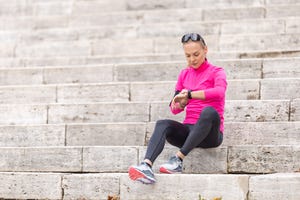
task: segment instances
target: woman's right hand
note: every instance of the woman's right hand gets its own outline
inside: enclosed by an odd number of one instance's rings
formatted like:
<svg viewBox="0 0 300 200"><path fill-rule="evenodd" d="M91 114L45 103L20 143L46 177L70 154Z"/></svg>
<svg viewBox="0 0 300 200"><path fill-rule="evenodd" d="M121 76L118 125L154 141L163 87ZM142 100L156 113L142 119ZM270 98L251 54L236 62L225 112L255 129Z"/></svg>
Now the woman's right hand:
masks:
<svg viewBox="0 0 300 200"><path fill-rule="evenodd" d="M188 103L188 99L187 94L188 93L182 92L178 94L173 98L171 105L173 110L174 109L184 109Z"/></svg>

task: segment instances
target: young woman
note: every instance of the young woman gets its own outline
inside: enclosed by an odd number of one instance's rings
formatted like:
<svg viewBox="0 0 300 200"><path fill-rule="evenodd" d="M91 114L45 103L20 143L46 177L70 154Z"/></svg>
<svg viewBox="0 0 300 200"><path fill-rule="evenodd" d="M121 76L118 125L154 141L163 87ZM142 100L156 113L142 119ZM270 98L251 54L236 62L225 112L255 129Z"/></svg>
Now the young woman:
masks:
<svg viewBox="0 0 300 200"><path fill-rule="evenodd" d="M129 176L132 180L136 180L146 184L151 184L156 182L152 168L153 163L162 151L166 141L180 149L171 157L167 163L160 166L160 172L169 174L182 172L182 163L185 157L195 148L209 148L218 147L223 141L224 120L223 113L224 115L225 95L227 86L226 75L224 69L214 66L207 61L206 56L208 50L204 39L197 33L184 34L181 41L183 45L183 49L189 66L180 72L175 89L175 94L169 106L172 113L177 114L185 110L186 114L183 123L167 119L157 121L155 128L148 145L146 154L143 161L140 165L129 167Z"/></svg>

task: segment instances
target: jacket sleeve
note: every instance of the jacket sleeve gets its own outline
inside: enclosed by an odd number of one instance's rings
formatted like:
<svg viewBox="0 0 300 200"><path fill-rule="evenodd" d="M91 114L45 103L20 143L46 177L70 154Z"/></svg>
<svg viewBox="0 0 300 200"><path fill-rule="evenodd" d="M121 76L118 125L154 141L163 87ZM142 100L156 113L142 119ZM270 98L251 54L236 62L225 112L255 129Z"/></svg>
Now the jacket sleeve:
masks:
<svg viewBox="0 0 300 200"><path fill-rule="evenodd" d="M178 78L175 88L175 93L173 97L173 99L176 95L180 93L180 92L183 88L182 75L183 77L183 71L181 71L178 77ZM183 111L185 109L172 109L171 103L172 105L172 99L169 105L170 109L170 110L172 113L176 115L177 114ZM178 102L177 105L179 104Z"/></svg>
<svg viewBox="0 0 300 200"><path fill-rule="evenodd" d="M205 100L214 100L221 99L225 97L225 94L227 86L226 75L224 69L219 68L216 73L215 75L214 82L214 86L215 87L204 90L205 96Z"/></svg>

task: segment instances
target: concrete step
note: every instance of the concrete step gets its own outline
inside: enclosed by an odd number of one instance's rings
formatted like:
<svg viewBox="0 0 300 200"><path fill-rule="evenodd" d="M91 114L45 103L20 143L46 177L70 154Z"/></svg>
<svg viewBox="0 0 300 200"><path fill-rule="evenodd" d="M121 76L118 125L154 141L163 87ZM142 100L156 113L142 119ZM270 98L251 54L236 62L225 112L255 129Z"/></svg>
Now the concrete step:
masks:
<svg viewBox="0 0 300 200"><path fill-rule="evenodd" d="M229 0L217 1L214 4L209 1L205 0L200 0L194 1L190 0L184 1L175 1L177 2L157 0L152 2L141 2L137 0L125 1L112 1L112 2L100 0L95 0L91 2L70 0L64 1L27 1L23 0L7 2L3 0L0 3L4 7L1 11L1 15L13 15L19 13L23 15L42 15L65 14L98 13L99 11L104 12L110 12L136 10L153 10L160 9L167 10L165 9L184 8L193 8L198 6L204 9L219 8L223 9L226 8L239 8L261 6L275 6L292 5L300 2L296 0L290 1L285 3L281 0L269 1L258 0L252 1L247 0L247 1L238 0L233 2ZM114 6L110 6L113 4Z"/></svg>
<svg viewBox="0 0 300 200"><path fill-rule="evenodd" d="M249 193L248 200L270 199L285 199L294 200L298 199L300 194L298 189L300 185L300 173L293 173L291 174L282 173L278 174L265 175L255 176L251 176L249 180ZM289 192L286 191L291 191Z"/></svg>
<svg viewBox="0 0 300 200"><path fill-rule="evenodd" d="M96 56L82 56L48 57L42 57L38 58L34 57L28 57L24 58L20 57L10 58L6 58L4 57L0 58L0 69L4 68L37 67L65 66L94 65L113 64L146 63L171 62L183 62L185 58L182 52L181 53L175 54L168 53L164 54L156 54L132 55L124 55L116 56L112 55ZM259 51L237 52L223 52L209 51L207 56L210 61L214 63L226 60L243 59L254 59L263 58L268 59L272 58L279 59L279 58L288 60L292 58L300 57L300 51L290 51L281 50L279 51Z"/></svg>
<svg viewBox="0 0 300 200"><path fill-rule="evenodd" d="M99 84L94 84L50 85L17 86L0 86L0 104L10 104L55 103L90 103L109 102L150 101L164 101L171 100L174 94L175 81L171 81L169 82L150 82L146 83L140 82L134 82L130 83L122 82ZM260 99L260 80L256 80L254 79L250 80L244 79L246 80L229 80L226 98L229 100L235 100ZM272 89L267 93L271 93L267 97L276 97L268 99L279 99L274 95L278 92L271 90L277 88L277 82L274 81L265 81L266 86L262 86L264 90ZM288 81L284 84L294 83L292 84L296 84L300 81L297 79L279 79L282 81ZM295 95L288 95L289 93L285 96L280 96L281 98L285 97L287 99L294 97L300 97L297 93L292 93ZM286 91L284 87L279 87L278 90ZM294 90L295 87L290 89L294 91Z"/></svg>
<svg viewBox="0 0 300 200"><path fill-rule="evenodd" d="M78 14L74 14L70 16L69 21L70 27L82 27L99 26L111 24L120 25L128 24L131 25L136 24L140 24L182 21L186 22L191 21L207 21L230 20L257 19L272 18L295 17L300 17L298 12L300 3L295 5L273 6L261 6L238 8L209 8L211 9L203 8L198 8L194 6L191 8L167 9L144 10L119 12L113 12L109 13L101 12L94 13L82 12ZM279 8L283 10L279 14L278 12Z"/></svg>
<svg viewBox="0 0 300 200"><path fill-rule="evenodd" d="M299 122L225 122L224 127L224 136L222 146L241 145L300 145L299 132L300 126ZM145 142L146 146L147 145L152 134L155 126L155 122L151 122L147 124L147 132ZM82 133L79 137L83 140L85 135ZM92 135L91 138L91 143L87 143L92 145ZM79 144L84 144L83 142Z"/></svg>
<svg viewBox="0 0 300 200"><path fill-rule="evenodd" d="M279 78L286 77L295 78L300 76L300 74L298 68L298 67L300 63L300 60L297 56L296 58L288 59L290 58L284 59L265 59L263 63L263 78Z"/></svg>
<svg viewBox="0 0 300 200"><path fill-rule="evenodd" d="M298 190L300 181L300 173L284 173L265 175L211 175L207 174L197 175L186 174L168 175L156 174L157 182L155 185L145 185L131 181L126 174L104 173L82 174L42 173L8 173L2 172L0 175L1 180L6 180L6 184L0 187L1 194L0 198L9 199L77 199L106 200L109 195L115 195L120 196L122 200L140 200L165 199L174 200L179 198L183 200L198 199L200 195L208 200L217 197L221 197L225 200L239 200L243 199L258 200L262 198L278 200L284 199L297 200L299 194ZM287 190L291 192L286 193Z"/></svg>
<svg viewBox="0 0 300 200"><path fill-rule="evenodd" d="M62 178L62 174L54 173L22 173L24 172L16 173L10 173L1 172L0 175L1 184L0 191L0 198L7 199L54 199L62 199L63 195L62 196L63 192L61 184Z"/></svg>
<svg viewBox="0 0 300 200"><path fill-rule="evenodd" d="M76 84L40 85L18 86L0 86L0 104L35 104L42 103L46 104L55 103L88 103L111 102L116 102L143 101L147 102L152 101L167 101L172 99L176 82L174 81L158 81L154 82L119 82L92 84ZM228 80L228 85L226 95L226 100L254 100L291 99L300 98L298 85L300 84L300 79L292 78L281 78L279 79L244 79ZM281 83L279 87L277 83Z"/></svg>
<svg viewBox="0 0 300 200"><path fill-rule="evenodd" d="M66 125L62 124L51 124L53 125L43 124L36 125L34 124L30 124L26 125L0 125L0 136L1 134L0 145L2 147L27 147L46 146L44 147L51 146L62 146L66 145L66 131L67 133Z"/></svg>
<svg viewBox="0 0 300 200"><path fill-rule="evenodd" d="M0 16L5 17L17 16L31 18L35 17L37 19L45 17L49 18L53 16L69 17L69 19L72 26L74 21L78 25L84 25L82 19L88 19L86 24L97 23L98 25L109 24L108 22L119 24L146 23L156 22L157 16L162 16L161 21L166 22L175 21L216 20L237 20L246 19L269 18L274 18L295 16L299 16L299 12L296 12L299 7L299 2L296 4L285 5L267 6L255 5L251 6L219 8L213 6L209 8L201 7L201 5L193 3L193 6L186 8L182 6L177 7L171 6L166 9L159 9L145 10L141 9L128 11L124 10L120 10L112 11L113 6L87 2L81 2L87 4L77 8L76 2L75 4L67 2L57 2L53 3L41 3L30 6L20 4L16 5L3 5L0 11ZM275 14L278 9L282 9L282 11L276 15ZM174 4L170 1L167 1L168 4ZM119 6L124 6L119 1ZM194 14L186 15L188 13L196 13ZM96 7L101 6L101 9ZM97 18L98 22L94 19ZM106 2L104 3L108 4L110 3ZM116 8L120 8L117 5ZM291 12L287 12L288 9ZM77 22L82 22L78 24Z"/></svg>
<svg viewBox="0 0 300 200"><path fill-rule="evenodd" d="M35 147L42 146L46 147L53 146L142 146L147 145L150 138L154 130L155 122L139 123L95 123L91 124L87 123L61 124L39 124L17 125L0 125L0 147ZM300 122L226 122L225 126L223 146L238 145L300 145L299 133L300 127Z"/></svg>
<svg viewBox="0 0 300 200"><path fill-rule="evenodd" d="M47 57L70 56L86 56L109 55L126 55L156 53L166 53L177 54L182 53L182 45L180 42L180 36L176 37L167 37L145 38L137 38L128 40L127 38L90 40L62 41L43 41L32 43L11 43L7 42L2 44L3 49L0 53L0 57ZM207 43L210 50L223 52L232 51L262 51L279 50L283 49L290 50L299 50L298 33L280 35L272 33L272 34L220 35L203 35ZM132 43L136 44L132 47Z"/></svg>
<svg viewBox="0 0 300 200"><path fill-rule="evenodd" d="M291 106L292 113L289 112L290 106L290 101L282 100L246 100L229 100L226 101L224 117L226 122L255 122L278 121L297 121L299 118L299 114L297 109L299 106L299 100L294 100ZM151 109L150 111L151 115L150 121L155 121L167 118L182 121L184 117L184 112L174 116L169 110L168 106L169 102L161 103L163 102L152 102L151 105Z"/></svg>
<svg viewBox="0 0 300 200"><path fill-rule="evenodd" d="M167 118L181 121L184 116L184 112L174 116L169 110L169 101L160 101L158 102L127 102L105 103L65 104L0 104L0 111L4 114L0 116L0 124L6 125L21 124L48 124L67 123L85 123L130 122L149 122ZM254 122L287 121L300 121L299 107L300 105L300 99L293 100L227 100L225 107L225 113L224 117L227 122Z"/></svg>
<svg viewBox="0 0 300 200"><path fill-rule="evenodd" d="M254 37L254 35L236 35L232 36L226 35L222 35L220 38L220 51L239 51L256 50L260 49L261 50L269 50L278 48L280 46L285 49L297 49L297 46L299 46L299 38L295 35L297 34L284 34L280 35L270 34L264 34L258 35L257 33ZM246 43L244 42L247 41Z"/></svg>
<svg viewBox="0 0 300 200"><path fill-rule="evenodd" d="M74 147L0 147L0 158L1 162L0 171L5 172L94 172L108 173L117 172L127 172L129 166L140 163L144 158L146 151L146 146L104 146ZM208 173L212 174L221 173L249 173L254 174L284 172L293 172L299 170L299 160L297 159L300 155L300 145L269 145L265 146L257 145L252 145L248 146L244 145L242 146L222 146L217 148L207 149L195 148L185 159L183 165L184 173ZM167 145L155 162L153 168L155 172L159 172L159 166L167 161L173 155L179 150L177 148Z"/></svg>
<svg viewBox="0 0 300 200"><path fill-rule="evenodd" d="M9 68L4 68L0 69L0 85L29 85L50 84L73 83L101 83L117 81L118 82L163 81L176 81L179 73L187 64L183 61L170 61L168 62L136 63L120 64L110 64L79 66L53 67ZM300 58L286 58L280 59L244 59L220 60L213 63L214 65L221 66L225 69L228 80L233 79L250 79L273 78L299 78L300 71L297 67L300 62Z"/></svg>
<svg viewBox="0 0 300 200"><path fill-rule="evenodd" d="M283 34L300 33L300 27L299 18L295 17L296 18L268 19L245 20L233 21L217 21L207 22L203 21L181 22L157 23L151 24L125 25L120 25L116 26L109 24L105 26L87 27L72 27L32 30L4 30L0 31L0 41L2 42L37 43L43 41L65 41L88 40L94 41L101 39L114 39L125 38L129 39L142 38L167 37L181 37L183 33L190 32L198 32L205 35L250 34Z"/></svg>
<svg viewBox="0 0 300 200"><path fill-rule="evenodd" d="M300 83L300 79L283 79L279 78L277 79L266 79L261 80L261 99L281 99L284 97L286 97L290 99L295 99L300 98L300 94L299 96L300 89L298 90ZM278 83L280 83L280 86L278 86Z"/></svg>

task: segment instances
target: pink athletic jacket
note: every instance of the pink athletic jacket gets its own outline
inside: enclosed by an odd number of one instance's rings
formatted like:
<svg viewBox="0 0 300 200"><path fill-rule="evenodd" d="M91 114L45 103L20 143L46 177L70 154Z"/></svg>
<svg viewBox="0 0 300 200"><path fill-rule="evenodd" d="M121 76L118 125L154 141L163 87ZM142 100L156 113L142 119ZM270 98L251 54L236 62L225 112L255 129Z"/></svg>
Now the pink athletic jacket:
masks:
<svg viewBox="0 0 300 200"><path fill-rule="evenodd" d="M219 114L221 119L220 130L223 134L224 128L224 118L225 94L227 86L226 75L224 69L219 67L214 66L205 60L197 70L191 67L187 67L180 72L176 86L176 91L180 91L184 89L195 91L204 90L205 96L205 100L190 99L186 108L186 115L183 124L195 124L199 117L201 112L205 107L210 106L214 107ZM173 110L170 106L172 114L178 114L184 110L178 109Z"/></svg>

